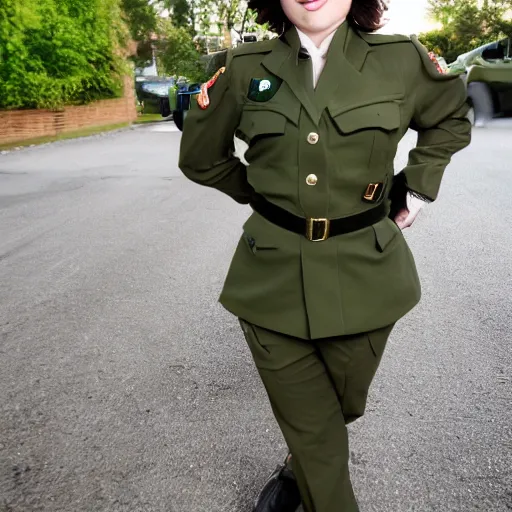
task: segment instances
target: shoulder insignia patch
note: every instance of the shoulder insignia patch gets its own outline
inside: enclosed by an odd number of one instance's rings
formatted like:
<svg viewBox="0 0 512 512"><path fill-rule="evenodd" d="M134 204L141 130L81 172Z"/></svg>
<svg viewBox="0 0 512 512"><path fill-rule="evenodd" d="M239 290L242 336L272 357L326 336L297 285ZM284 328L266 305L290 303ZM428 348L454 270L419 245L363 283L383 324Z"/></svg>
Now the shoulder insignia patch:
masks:
<svg viewBox="0 0 512 512"><path fill-rule="evenodd" d="M208 82L202 84L200 88L200 92L197 97L197 101L200 108L203 110L207 109L210 104L210 100L208 94L208 89L212 87L216 82L220 76L220 75L224 73L226 69L225 67L221 67L215 74Z"/></svg>
<svg viewBox="0 0 512 512"><path fill-rule="evenodd" d="M437 70L440 74L444 74L446 72L442 67L437 57L434 52L428 52L428 56L430 59L435 65Z"/></svg>

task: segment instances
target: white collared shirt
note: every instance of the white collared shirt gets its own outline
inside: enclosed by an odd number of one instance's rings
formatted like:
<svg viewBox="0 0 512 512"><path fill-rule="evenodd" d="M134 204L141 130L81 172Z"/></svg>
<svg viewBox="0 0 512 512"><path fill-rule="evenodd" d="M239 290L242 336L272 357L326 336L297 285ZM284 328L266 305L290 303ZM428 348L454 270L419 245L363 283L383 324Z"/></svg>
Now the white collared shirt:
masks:
<svg viewBox="0 0 512 512"><path fill-rule="evenodd" d="M333 32L328 36L324 40L318 48L309 37L297 28L296 29L301 42L302 47L306 49L310 56L312 61L313 73L313 84L316 89L316 87L321 74L325 66L328 51L331 43L335 35L336 31Z"/></svg>
<svg viewBox="0 0 512 512"><path fill-rule="evenodd" d="M313 84L316 89L318 81L325 66L327 58L327 54L331 43L337 31L335 31L325 38L318 48L313 41L305 34L297 28L296 28L302 46L306 49L310 56L312 61L313 75ZM427 203L423 200L407 192L407 208L409 211L408 219L413 220L419 212ZM249 147L248 144L235 136L234 141L235 149L234 156L240 159L243 164L247 166L249 165L245 158L245 154Z"/></svg>

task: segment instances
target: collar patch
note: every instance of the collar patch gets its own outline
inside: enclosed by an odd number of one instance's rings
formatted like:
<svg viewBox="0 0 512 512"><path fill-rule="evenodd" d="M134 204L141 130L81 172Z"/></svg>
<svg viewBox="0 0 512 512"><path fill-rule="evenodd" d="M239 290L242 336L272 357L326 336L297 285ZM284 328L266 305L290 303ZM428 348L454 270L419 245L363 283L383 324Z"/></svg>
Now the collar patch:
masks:
<svg viewBox="0 0 512 512"><path fill-rule="evenodd" d="M276 77L262 78L264 79L255 78L251 79L248 95L248 99L252 101L259 102L265 102L270 100L276 93L279 89L283 81Z"/></svg>

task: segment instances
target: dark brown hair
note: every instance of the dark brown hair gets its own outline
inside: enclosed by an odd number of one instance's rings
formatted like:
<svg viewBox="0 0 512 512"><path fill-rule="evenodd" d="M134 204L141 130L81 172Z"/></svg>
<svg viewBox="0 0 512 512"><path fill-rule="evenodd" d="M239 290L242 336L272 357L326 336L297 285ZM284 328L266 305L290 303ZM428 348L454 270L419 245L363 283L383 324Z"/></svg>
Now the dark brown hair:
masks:
<svg viewBox="0 0 512 512"><path fill-rule="evenodd" d="M388 2L384 0L353 0L351 9L347 18L350 23L359 29L366 32L372 32L380 28L382 25L381 21ZM248 6L258 14L258 23L269 23L270 29L280 34L292 25L286 16L281 6L280 0L249 0Z"/></svg>

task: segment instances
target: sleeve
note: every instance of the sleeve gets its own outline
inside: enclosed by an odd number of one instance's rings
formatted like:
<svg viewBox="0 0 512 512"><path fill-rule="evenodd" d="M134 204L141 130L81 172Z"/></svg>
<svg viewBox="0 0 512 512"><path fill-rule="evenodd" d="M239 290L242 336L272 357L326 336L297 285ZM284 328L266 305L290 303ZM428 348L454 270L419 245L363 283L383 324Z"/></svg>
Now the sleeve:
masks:
<svg viewBox="0 0 512 512"><path fill-rule="evenodd" d="M186 177L199 184L214 188L228 195L241 204L246 204L250 202L253 192L252 187L248 184L246 168L234 154L234 146L233 141L235 132L240 120L242 105L238 100L235 88L232 84L232 68L230 56L228 56L227 68L225 73L221 74L216 83L207 91L211 102L205 110L200 109L194 99L192 108L185 119L180 148L179 166Z"/></svg>
<svg viewBox="0 0 512 512"><path fill-rule="evenodd" d="M417 38L413 36L412 41L419 55L420 68L413 80L414 111L410 127L418 132L417 146L410 152L408 164L402 172L401 178L405 183L406 189L416 196L432 202L437 198L444 172L454 154L470 144L471 136L471 123L466 117L469 109L465 85L459 76L440 73Z"/></svg>

